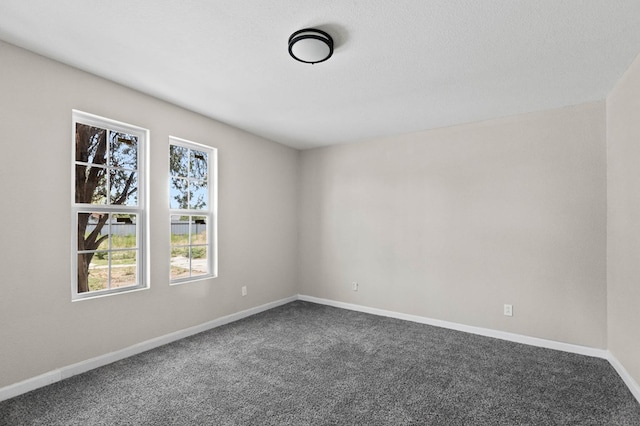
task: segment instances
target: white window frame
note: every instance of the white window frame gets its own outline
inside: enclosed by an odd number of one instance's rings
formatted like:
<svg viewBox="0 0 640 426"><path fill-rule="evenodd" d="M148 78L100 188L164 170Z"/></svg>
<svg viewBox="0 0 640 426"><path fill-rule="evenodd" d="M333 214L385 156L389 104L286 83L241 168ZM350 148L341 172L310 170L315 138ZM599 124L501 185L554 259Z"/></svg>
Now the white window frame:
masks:
<svg viewBox="0 0 640 426"><path fill-rule="evenodd" d="M208 154L207 181L208 199L209 197L208 209L201 210L197 209L172 209L170 206L171 201L169 198L169 234L171 237L171 220L172 216L207 216L207 234L208 242L207 259L208 273L200 275L174 279L171 279L171 272L169 277L170 285L176 285L218 277L218 240L217 217L217 172L218 168L217 149L213 147L177 137L173 136L169 136L168 153L168 158L170 155L170 147L173 145L181 147L205 152ZM167 169L167 194L171 197L171 170ZM169 263L171 263L171 242L170 240L169 251Z"/></svg>
<svg viewBox="0 0 640 426"><path fill-rule="evenodd" d="M148 281L149 272L147 267L148 263L148 214L147 210L148 200L147 182L149 130L144 128L73 109L72 114L72 142L71 146L72 166L71 180L72 248L71 263L72 277L71 281L72 293L72 301L85 300L110 295L126 293L149 288ZM76 123L88 125L133 135L138 138L137 157L137 177L138 183L137 194L138 206L82 204L76 203L75 183L76 179ZM78 266L78 213L128 213L137 215L136 226L136 248L137 252L136 265L136 271L137 285L131 286L84 292L78 292L77 270Z"/></svg>

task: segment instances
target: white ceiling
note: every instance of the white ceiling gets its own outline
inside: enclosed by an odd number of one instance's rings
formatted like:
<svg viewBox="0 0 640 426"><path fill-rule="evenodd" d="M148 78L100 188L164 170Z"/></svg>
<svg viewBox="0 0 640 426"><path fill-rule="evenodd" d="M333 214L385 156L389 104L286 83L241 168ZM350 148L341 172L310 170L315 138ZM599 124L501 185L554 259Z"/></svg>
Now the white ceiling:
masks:
<svg viewBox="0 0 640 426"><path fill-rule="evenodd" d="M428 129L603 99L640 51L640 0L215 0L0 0L0 39L28 49L270 139L298 148L323 146ZM326 62L314 65L298 63L287 55L288 35L307 26L329 31L336 43L335 55Z"/></svg>

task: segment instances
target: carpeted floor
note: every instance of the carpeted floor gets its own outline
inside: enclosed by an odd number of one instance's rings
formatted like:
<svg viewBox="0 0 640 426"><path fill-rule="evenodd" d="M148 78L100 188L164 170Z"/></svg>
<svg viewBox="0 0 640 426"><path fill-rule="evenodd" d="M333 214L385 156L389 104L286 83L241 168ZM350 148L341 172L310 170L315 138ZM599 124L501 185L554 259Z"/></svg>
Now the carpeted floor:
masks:
<svg viewBox="0 0 640 426"><path fill-rule="evenodd" d="M408 322L298 301L112 364L0 403L0 425L442 425L640 425L640 406L606 360L534 347Z"/></svg>

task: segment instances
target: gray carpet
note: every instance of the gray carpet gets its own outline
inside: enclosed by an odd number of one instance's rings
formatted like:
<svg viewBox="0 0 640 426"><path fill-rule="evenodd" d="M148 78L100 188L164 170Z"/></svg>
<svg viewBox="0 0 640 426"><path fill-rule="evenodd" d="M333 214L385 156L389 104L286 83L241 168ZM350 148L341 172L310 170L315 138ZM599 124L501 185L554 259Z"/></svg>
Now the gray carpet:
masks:
<svg viewBox="0 0 640 426"><path fill-rule="evenodd" d="M436 425L640 425L640 406L610 365L604 360L508 342L424 325L297 301L245 319L135 356L0 403L0 425Z"/></svg>

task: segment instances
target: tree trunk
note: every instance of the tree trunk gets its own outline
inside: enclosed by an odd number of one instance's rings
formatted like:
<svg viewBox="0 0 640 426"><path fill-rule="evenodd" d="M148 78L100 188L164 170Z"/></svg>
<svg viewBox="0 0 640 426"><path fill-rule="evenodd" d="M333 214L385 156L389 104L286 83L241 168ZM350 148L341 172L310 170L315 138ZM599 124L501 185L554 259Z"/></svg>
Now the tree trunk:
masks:
<svg viewBox="0 0 640 426"><path fill-rule="evenodd" d="M80 293L89 292L89 265L92 258L92 254L78 254L78 266L77 270L78 276L77 282L78 286L77 290L79 294Z"/></svg>

